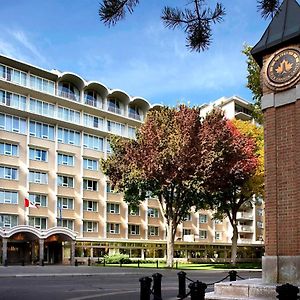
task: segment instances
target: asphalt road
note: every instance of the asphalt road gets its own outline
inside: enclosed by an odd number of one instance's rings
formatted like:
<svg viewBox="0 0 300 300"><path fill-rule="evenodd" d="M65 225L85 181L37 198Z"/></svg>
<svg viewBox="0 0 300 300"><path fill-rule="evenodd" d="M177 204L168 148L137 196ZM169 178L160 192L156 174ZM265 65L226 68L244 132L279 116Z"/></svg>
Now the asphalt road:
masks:
<svg viewBox="0 0 300 300"><path fill-rule="evenodd" d="M115 300L119 299L126 300L138 300L140 294L139 289L140 287L139 278L146 276L150 276L158 271L163 275L162 282L162 299L166 300L171 299L175 299L178 292L178 287L177 270L171 270L111 268L89 268L88 273L85 269L77 268L75 273L67 268L68 272L58 269L56 274L54 269L47 273L47 268L42 269L42 272L33 273L33 271L24 269L13 274L13 270L0 268L0 299L7 300L33 300L37 299L46 300L58 300L62 299L75 300L93 299L108 300ZM201 281L207 283L212 283L225 277L229 273L226 271L187 271L187 276L192 279ZM237 274L245 278L261 277L261 272L246 272L242 271ZM205 291L209 292L213 290L212 285Z"/></svg>

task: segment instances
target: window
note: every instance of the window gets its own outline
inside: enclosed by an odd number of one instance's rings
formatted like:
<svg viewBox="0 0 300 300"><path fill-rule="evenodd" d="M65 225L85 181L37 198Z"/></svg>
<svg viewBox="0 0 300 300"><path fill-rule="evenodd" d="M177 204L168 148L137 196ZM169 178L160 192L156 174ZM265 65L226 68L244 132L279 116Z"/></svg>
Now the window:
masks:
<svg viewBox="0 0 300 300"><path fill-rule="evenodd" d="M158 236L159 234L159 227L153 226L148 226L148 235L151 236Z"/></svg>
<svg viewBox="0 0 300 300"><path fill-rule="evenodd" d="M107 182L107 184L106 189L107 193L114 193L114 190L109 182Z"/></svg>
<svg viewBox="0 0 300 300"><path fill-rule="evenodd" d="M222 232L218 231L216 231L215 234L215 240L222 240Z"/></svg>
<svg viewBox="0 0 300 300"><path fill-rule="evenodd" d="M134 206L132 205L128 207L128 209L129 215L134 216L139 216L140 214L140 210L139 206Z"/></svg>
<svg viewBox="0 0 300 300"><path fill-rule="evenodd" d="M87 221L83 221L83 232L97 232L98 230L98 224L97 222Z"/></svg>
<svg viewBox="0 0 300 300"><path fill-rule="evenodd" d="M58 165L74 166L74 156L72 155L68 155L60 153L58 153Z"/></svg>
<svg viewBox="0 0 300 300"><path fill-rule="evenodd" d="M58 208L65 209L73 210L74 208L74 200L73 198L59 197L57 199Z"/></svg>
<svg viewBox="0 0 300 300"><path fill-rule="evenodd" d="M40 77L34 75L30 75L30 87L33 89L47 93L52 94L54 94L55 90L55 86L54 82Z"/></svg>
<svg viewBox="0 0 300 300"><path fill-rule="evenodd" d="M29 151L29 156L30 160L35 160L40 161L47 162L48 158L48 152L45 150L38 149L34 148L30 148Z"/></svg>
<svg viewBox="0 0 300 300"><path fill-rule="evenodd" d="M18 216L5 214L0 214L0 227L11 228L18 225Z"/></svg>
<svg viewBox="0 0 300 300"><path fill-rule="evenodd" d="M158 218L159 216L159 212L157 208L148 208L148 217L153 218Z"/></svg>
<svg viewBox="0 0 300 300"><path fill-rule="evenodd" d="M208 216L204 214L200 214L199 217L199 222L202 223L207 223L208 221Z"/></svg>
<svg viewBox="0 0 300 300"><path fill-rule="evenodd" d="M183 235L191 235L192 233L191 229L185 229L184 227L183 231Z"/></svg>
<svg viewBox="0 0 300 300"><path fill-rule="evenodd" d="M91 105L92 106L101 108L102 106L102 100L100 96L94 91L90 90L86 91L85 90L84 96L85 104Z"/></svg>
<svg viewBox="0 0 300 300"><path fill-rule="evenodd" d="M0 103L4 104L4 105L8 106L21 110L26 111L26 97L24 96L12 93L2 90L0 90Z"/></svg>
<svg viewBox="0 0 300 300"><path fill-rule="evenodd" d="M77 111L64 107L58 107L58 118L65 121L70 122L77 124L80 124L80 113L81 112Z"/></svg>
<svg viewBox="0 0 300 300"><path fill-rule="evenodd" d="M115 122L108 120L107 121L107 130L112 133L116 134L121 135L123 136L125 133L125 125L120 123Z"/></svg>
<svg viewBox="0 0 300 300"><path fill-rule="evenodd" d="M107 233L114 234L119 234L120 232L120 224L116 223L107 223Z"/></svg>
<svg viewBox="0 0 300 300"><path fill-rule="evenodd" d="M26 120L18 117L7 115L0 113L0 130L5 130L10 132L14 132L18 133L25 134L27 133L27 129Z"/></svg>
<svg viewBox="0 0 300 300"><path fill-rule="evenodd" d="M83 163L83 168L85 169L97 171L98 169L98 160L96 160L84 158Z"/></svg>
<svg viewBox="0 0 300 300"><path fill-rule="evenodd" d="M29 225L39 229L47 229L47 218L41 217L29 217Z"/></svg>
<svg viewBox="0 0 300 300"><path fill-rule="evenodd" d="M29 200L33 203L41 207L47 207L47 195L39 194L34 194L30 193L29 196Z"/></svg>
<svg viewBox="0 0 300 300"><path fill-rule="evenodd" d="M30 105L29 109L31 113L32 112L36 114L52 117L54 117L54 108L55 106L53 104L31 98L30 101Z"/></svg>
<svg viewBox="0 0 300 300"><path fill-rule="evenodd" d="M62 97L70 99L76 101L80 101L80 94L78 89L72 84L68 82L60 82L58 88L58 95Z"/></svg>
<svg viewBox="0 0 300 300"><path fill-rule="evenodd" d="M136 138L136 128L128 126L128 137L134 139Z"/></svg>
<svg viewBox="0 0 300 300"><path fill-rule="evenodd" d="M264 213L263 209L259 208L258 210L257 208L257 212L258 216L263 216L263 211Z"/></svg>
<svg viewBox="0 0 300 300"><path fill-rule="evenodd" d="M223 222L223 220L216 219L214 220L215 224L222 224Z"/></svg>
<svg viewBox="0 0 300 300"><path fill-rule="evenodd" d="M205 230L200 230L199 233L200 239L207 239L207 231Z"/></svg>
<svg viewBox="0 0 300 300"><path fill-rule="evenodd" d="M107 213L114 214L119 214L120 212L120 204L114 203L107 203Z"/></svg>
<svg viewBox="0 0 300 300"><path fill-rule="evenodd" d="M83 209L84 211L88 211L97 212L98 210L98 203L96 201L84 200L83 203Z"/></svg>
<svg viewBox="0 0 300 300"><path fill-rule="evenodd" d="M34 171L30 171L29 174L29 182L31 183L48 184L48 174L43 172Z"/></svg>
<svg viewBox="0 0 300 300"><path fill-rule="evenodd" d="M86 148L101 151L103 151L103 138L97 137L92 135L84 134L83 139L83 147Z"/></svg>
<svg viewBox="0 0 300 300"><path fill-rule="evenodd" d="M74 220L68 219L63 219L57 222L61 225L60 226L70 229L70 230L74 230Z"/></svg>
<svg viewBox="0 0 300 300"><path fill-rule="evenodd" d="M58 128L58 136L57 138L59 143L69 144L73 145L80 146L80 133L72 130L62 128Z"/></svg>
<svg viewBox="0 0 300 300"><path fill-rule="evenodd" d="M87 179L84 179L83 182L83 188L84 190L97 191L98 189L98 181L91 180Z"/></svg>
<svg viewBox="0 0 300 300"><path fill-rule="evenodd" d="M137 120L142 120L141 116L140 115L139 108L135 106L136 107L129 107L129 117Z"/></svg>
<svg viewBox="0 0 300 300"><path fill-rule="evenodd" d="M111 145L109 140L107 140L106 145L106 151L109 155L110 153L111 155L112 151Z"/></svg>
<svg viewBox="0 0 300 300"><path fill-rule="evenodd" d="M86 114L84 114L84 126L96 128L101 129L103 128L103 119L92 115Z"/></svg>
<svg viewBox="0 0 300 300"><path fill-rule="evenodd" d="M4 166L0 166L0 179L17 180L18 180L18 169L16 168L8 167Z"/></svg>
<svg viewBox="0 0 300 300"><path fill-rule="evenodd" d="M261 229L263 229L264 228L263 223L264 222L257 221L257 227Z"/></svg>
<svg viewBox="0 0 300 300"><path fill-rule="evenodd" d="M30 136L34 136L34 137L52 140L54 140L54 126L38 122L32 121L30 121Z"/></svg>
<svg viewBox="0 0 300 300"><path fill-rule="evenodd" d="M19 147L18 145L4 142L0 142L0 155L7 155L14 156L18 156L19 152Z"/></svg>
<svg viewBox="0 0 300 300"><path fill-rule="evenodd" d="M190 213L188 214L184 217L184 221L191 221L192 217L191 219L191 214Z"/></svg>
<svg viewBox="0 0 300 300"><path fill-rule="evenodd" d="M120 104L119 100L118 100L114 98L109 98L111 99L107 99L108 103L108 111L118 114L122 114L122 110L120 108Z"/></svg>
<svg viewBox="0 0 300 300"><path fill-rule="evenodd" d="M59 175L57 177L57 185L63 187L74 188L74 178L69 176Z"/></svg>
<svg viewBox="0 0 300 300"><path fill-rule="evenodd" d="M0 191L0 204L18 204L18 193L17 191L1 190Z"/></svg>
<svg viewBox="0 0 300 300"><path fill-rule="evenodd" d="M140 235L140 227L139 225L129 224L128 227L128 234L133 235Z"/></svg>
<svg viewBox="0 0 300 300"><path fill-rule="evenodd" d="M11 68L4 65L0 65L0 76L6 80L9 81L11 81L18 84L26 86L26 80L27 74L24 72L14 69Z"/></svg>

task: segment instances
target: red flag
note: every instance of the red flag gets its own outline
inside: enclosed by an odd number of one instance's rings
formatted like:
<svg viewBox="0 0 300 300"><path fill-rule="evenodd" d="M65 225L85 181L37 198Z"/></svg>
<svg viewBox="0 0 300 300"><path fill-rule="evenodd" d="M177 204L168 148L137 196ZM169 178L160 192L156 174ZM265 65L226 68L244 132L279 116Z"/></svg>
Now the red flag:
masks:
<svg viewBox="0 0 300 300"><path fill-rule="evenodd" d="M27 207L34 208L38 208L38 205L31 202L29 199L25 198L24 201L24 206Z"/></svg>

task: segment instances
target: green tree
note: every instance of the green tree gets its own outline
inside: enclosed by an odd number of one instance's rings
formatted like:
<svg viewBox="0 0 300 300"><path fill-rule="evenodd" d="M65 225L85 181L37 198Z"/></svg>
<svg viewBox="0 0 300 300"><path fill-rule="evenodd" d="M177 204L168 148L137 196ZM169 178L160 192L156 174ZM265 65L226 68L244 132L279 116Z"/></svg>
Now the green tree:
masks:
<svg viewBox="0 0 300 300"><path fill-rule="evenodd" d="M259 172L259 165L258 149L254 136L245 133L236 126L234 122L227 120L220 114L214 114L207 117L203 124L202 131L204 135L202 138L208 146L206 148L210 154L209 159L206 164L203 187L205 191L204 200L215 212L214 218L219 219L228 218L233 229L231 256L231 262L234 266L236 263L238 232L238 227L237 214L241 207L247 204L254 194L258 194L258 187L261 183L256 176ZM220 120L213 120L216 118Z"/></svg>
<svg viewBox="0 0 300 300"><path fill-rule="evenodd" d="M207 0L187 0L183 8L165 6L162 11L161 18L165 26L172 29L179 28L183 29L186 34L186 45L190 50L199 52L209 48L212 38L212 24L218 23L222 21L225 14L225 8L221 2L216 3L215 7L212 9L207 6ZM140 0L103 0L100 5L99 13L100 19L105 24L109 26L114 25L119 21L125 18L127 12L128 13L132 14L135 8L139 4ZM281 0L257 0L257 6L259 10L264 18L272 17L279 7Z"/></svg>
<svg viewBox="0 0 300 300"><path fill-rule="evenodd" d="M246 55L247 59L247 74L248 72L247 79L247 86L252 92L254 102L253 107L253 116L256 121L259 125L263 123L263 114L261 109L262 87L261 89L260 78L260 67L256 62L253 57L252 58L251 51L252 47L248 45L244 45L244 48L242 52Z"/></svg>

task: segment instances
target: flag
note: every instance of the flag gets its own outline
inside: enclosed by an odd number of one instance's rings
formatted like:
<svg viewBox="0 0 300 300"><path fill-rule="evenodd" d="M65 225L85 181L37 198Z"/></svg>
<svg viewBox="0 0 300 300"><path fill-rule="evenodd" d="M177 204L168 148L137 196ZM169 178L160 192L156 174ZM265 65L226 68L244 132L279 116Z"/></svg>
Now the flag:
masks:
<svg viewBox="0 0 300 300"><path fill-rule="evenodd" d="M24 206L27 207L34 208L38 208L38 205L31 202L29 199L25 198L24 201Z"/></svg>

